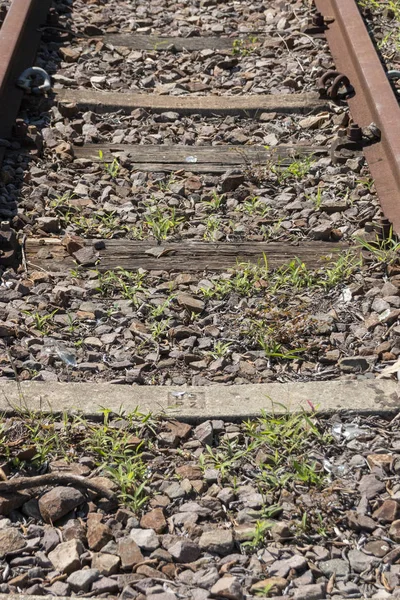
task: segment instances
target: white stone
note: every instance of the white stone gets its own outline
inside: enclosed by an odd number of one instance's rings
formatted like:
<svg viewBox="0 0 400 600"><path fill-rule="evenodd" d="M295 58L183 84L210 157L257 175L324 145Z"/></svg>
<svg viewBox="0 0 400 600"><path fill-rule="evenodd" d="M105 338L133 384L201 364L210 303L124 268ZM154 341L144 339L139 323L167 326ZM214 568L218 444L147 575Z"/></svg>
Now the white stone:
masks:
<svg viewBox="0 0 400 600"><path fill-rule="evenodd" d="M160 544L157 535L153 529L132 529L130 533L130 537L136 542L139 548L143 549L147 551L152 551L158 548Z"/></svg>

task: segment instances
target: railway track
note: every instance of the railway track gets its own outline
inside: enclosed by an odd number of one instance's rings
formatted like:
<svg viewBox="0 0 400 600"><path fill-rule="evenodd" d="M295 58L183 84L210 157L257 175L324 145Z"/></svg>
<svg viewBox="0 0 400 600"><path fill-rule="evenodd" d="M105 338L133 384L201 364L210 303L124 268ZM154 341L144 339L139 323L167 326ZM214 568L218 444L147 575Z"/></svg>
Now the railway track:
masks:
<svg viewBox="0 0 400 600"><path fill-rule="evenodd" d="M146 4L124 0L14 0L0 3L0 269L0 480L0 600L73 595L141 600L251 600L257 598L308 600L397 597L400 587L399 451L400 295L400 150L398 90L386 73L399 67L395 3L387 2L382 19L373 0L274 1L156 0Z"/></svg>
<svg viewBox="0 0 400 600"><path fill-rule="evenodd" d="M140 19L124 5L128 21L120 23L115 13L95 4L92 18L82 6L46 3L13 1L0 31L3 45L0 96L4 110L0 131L7 153L3 163L3 266L19 266L17 275L5 272L3 327L6 351L2 363L4 378L78 382L86 380L159 385L236 384L374 378L400 354L397 327L399 307L397 256L399 173L398 101L370 39L359 10L353 2L302 3L254 11L231 5L192 8L191 27L167 10L166 15ZM37 65L50 72L52 89L40 95L41 78L15 83L32 61L25 48L39 49ZM360 247L367 252L372 271L359 265ZM377 236L389 240L375 244Z"/></svg>

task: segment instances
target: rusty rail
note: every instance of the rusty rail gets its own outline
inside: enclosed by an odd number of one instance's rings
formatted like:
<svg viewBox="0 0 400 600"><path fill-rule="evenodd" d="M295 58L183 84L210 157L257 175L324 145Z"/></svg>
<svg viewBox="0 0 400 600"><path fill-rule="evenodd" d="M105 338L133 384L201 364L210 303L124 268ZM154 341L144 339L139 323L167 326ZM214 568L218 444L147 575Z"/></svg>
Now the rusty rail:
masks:
<svg viewBox="0 0 400 600"><path fill-rule="evenodd" d="M0 31L0 109L1 113L0 124L0 139L9 137L19 109L24 92L15 85L17 79L24 69L33 65L40 41L41 33L38 28L44 22L52 0L13 0Z"/></svg>
<svg viewBox="0 0 400 600"><path fill-rule="evenodd" d="M397 100L369 36L355 0L314 0L319 13L324 17L327 24L324 28L337 70L348 78L355 91L354 97L348 100L353 119L361 126L367 126L375 121L381 132L381 140L364 149L384 214L391 222L395 231L400 234L400 110ZM52 0L13 0L0 31L0 138L9 138L24 92L15 86L15 81L24 69L33 65L35 56L40 40L40 32L39 27L44 21Z"/></svg>
<svg viewBox="0 0 400 600"><path fill-rule="evenodd" d="M325 32L337 70L347 75L355 92L354 97L347 99L352 117L362 128L375 122L381 132L381 140L363 149L373 178L383 212L392 224L395 232L400 235L400 110L399 105L367 30L355 0L315 0L316 7L325 16L328 26Z"/></svg>

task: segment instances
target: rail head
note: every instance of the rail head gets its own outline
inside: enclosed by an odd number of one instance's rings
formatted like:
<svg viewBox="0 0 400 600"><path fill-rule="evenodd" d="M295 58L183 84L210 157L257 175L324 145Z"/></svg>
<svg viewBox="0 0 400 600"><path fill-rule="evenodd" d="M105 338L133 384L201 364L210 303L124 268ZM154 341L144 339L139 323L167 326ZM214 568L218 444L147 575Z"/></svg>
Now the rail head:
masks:
<svg viewBox="0 0 400 600"><path fill-rule="evenodd" d="M400 110L398 102L367 29L355 0L315 0L317 8L325 17L334 18L327 29L326 35L337 69L349 77L351 83L355 90L355 96L348 101L353 119L363 128L375 122L381 131L381 141L365 149L365 154L373 177L384 214L391 221L395 232L400 233Z"/></svg>
<svg viewBox="0 0 400 600"><path fill-rule="evenodd" d="M18 77L26 68L34 64L36 53L39 46L41 33L39 27L45 20L48 11L51 5L51 0L13 0L10 6L0 31L0 104L1 108L0 121L0 137L5 138L9 137L14 122L17 116L23 93L15 84Z"/></svg>

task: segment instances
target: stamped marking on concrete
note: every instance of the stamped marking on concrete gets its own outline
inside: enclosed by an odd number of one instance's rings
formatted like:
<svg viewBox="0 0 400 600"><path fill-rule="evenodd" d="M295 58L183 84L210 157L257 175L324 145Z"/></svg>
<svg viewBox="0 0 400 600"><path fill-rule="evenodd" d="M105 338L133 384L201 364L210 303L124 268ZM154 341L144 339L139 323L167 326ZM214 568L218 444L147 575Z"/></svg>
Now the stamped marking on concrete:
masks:
<svg viewBox="0 0 400 600"><path fill-rule="evenodd" d="M18 386L13 382L0 383L0 411L7 413L23 408L59 413L77 411L89 416L100 416L102 406L118 412L122 409L129 412L138 407L141 411L194 421L210 418L240 419L259 416L264 412L282 413L286 411L312 410L313 406L321 412L329 413L343 411L365 414L386 414L399 412L400 406L400 384L393 380L374 380L357 381L345 380L324 382L255 384L226 386L214 385L203 387L129 386L108 384L29 382L23 382Z"/></svg>
<svg viewBox="0 0 400 600"><path fill-rule="evenodd" d="M187 392L185 391L176 390L168 392L168 400L167 409L169 412L178 411L178 412L183 409L188 408L200 410L204 410L206 407L206 397L204 391L199 391L195 392L191 391Z"/></svg>

